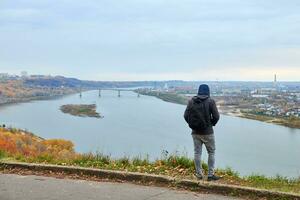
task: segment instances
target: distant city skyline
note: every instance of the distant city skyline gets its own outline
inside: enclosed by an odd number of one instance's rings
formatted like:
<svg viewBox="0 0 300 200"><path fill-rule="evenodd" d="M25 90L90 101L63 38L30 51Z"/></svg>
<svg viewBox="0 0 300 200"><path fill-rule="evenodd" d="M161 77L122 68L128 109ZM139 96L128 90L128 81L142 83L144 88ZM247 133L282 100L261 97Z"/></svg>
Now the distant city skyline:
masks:
<svg viewBox="0 0 300 200"><path fill-rule="evenodd" d="M242 1L234 0L189 0L185 1L173 0L124 0L120 1L102 0L75 1L63 0L17 0L13 1L5 0L0 3L0 73L20 74L24 70L30 74L59 75L87 80L119 81L162 80L251 81L273 81L276 73L278 81L300 81L300 13L300 2L296 0L285 1L279 0L246 0Z"/></svg>

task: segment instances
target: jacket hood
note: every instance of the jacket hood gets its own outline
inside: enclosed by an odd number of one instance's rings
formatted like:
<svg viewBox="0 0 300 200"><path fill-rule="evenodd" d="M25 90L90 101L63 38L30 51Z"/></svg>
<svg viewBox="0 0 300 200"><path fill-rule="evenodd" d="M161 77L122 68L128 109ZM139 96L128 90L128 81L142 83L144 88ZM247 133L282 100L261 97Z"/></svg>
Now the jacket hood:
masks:
<svg viewBox="0 0 300 200"><path fill-rule="evenodd" d="M210 95L198 95L198 98L202 99L200 100L204 100L210 97L208 96Z"/></svg>
<svg viewBox="0 0 300 200"><path fill-rule="evenodd" d="M195 96L192 98L194 102L200 102L205 100L209 98L209 96L207 95L198 95L196 96Z"/></svg>
<svg viewBox="0 0 300 200"><path fill-rule="evenodd" d="M199 97L203 97L206 96L210 97L210 90L208 85L204 84L203 84L199 86L198 95Z"/></svg>

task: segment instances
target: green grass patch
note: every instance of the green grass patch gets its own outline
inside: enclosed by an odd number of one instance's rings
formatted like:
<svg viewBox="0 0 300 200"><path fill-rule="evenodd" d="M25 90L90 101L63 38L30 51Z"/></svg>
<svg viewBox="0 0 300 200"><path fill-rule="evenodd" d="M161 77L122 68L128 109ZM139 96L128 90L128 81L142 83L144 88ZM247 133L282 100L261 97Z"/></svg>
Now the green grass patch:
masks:
<svg viewBox="0 0 300 200"><path fill-rule="evenodd" d="M1 150L0 151L0 159L6 158L7 156L6 152Z"/></svg>
<svg viewBox="0 0 300 200"><path fill-rule="evenodd" d="M160 175L165 175L173 177L195 180L194 173L195 169L193 160L184 155L173 154L169 155L165 154L161 158L151 162L148 157L135 157L131 158L127 156L116 159L98 152L98 153L79 154L76 158L67 160L65 159L59 160L47 155L39 156L34 158L26 157L22 155L14 156L14 159L22 162L41 163L76 166L103 169L145 173ZM254 175L245 177L241 177L238 172L229 167L222 169L217 169L216 174L223 177L219 182L225 184L230 184L271 190L285 192L291 192L300 194L300 178L296 179L291 179L279 176L273 177L268 177L260 175ZM207 163L202 163L204 173L207 174L208 168ZM0 152L0 157L6 157L5 152Z"/></svg>
<svg viewBox="0 0 300 200"><path fill-rule="evenodd" d="M278 175L278 176L270 178L262 175L252 175L244 178L247 182L249 186L254 187L263 188L265 189L278 190L286 192L290 192L292 187L292 192L299 193L300 193L300 178L296 179L291 179L284 177Z"/></svg>

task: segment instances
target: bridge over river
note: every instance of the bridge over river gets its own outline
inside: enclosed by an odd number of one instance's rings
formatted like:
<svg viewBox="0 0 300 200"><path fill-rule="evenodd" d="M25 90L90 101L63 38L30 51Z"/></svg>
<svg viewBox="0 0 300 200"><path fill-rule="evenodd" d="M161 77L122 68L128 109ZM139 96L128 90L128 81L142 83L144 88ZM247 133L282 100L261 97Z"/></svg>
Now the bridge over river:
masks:
<svg viewBox="0 0 300 200"><path fill-rule="evenodd" d="M100 98L102 96L102 92L103 90L106 91L104 90L111 91L116 91L118 97L121 97L121 92L128 91L136 92L137 94L138 99L140 96L140 94L133 89L126 89L110 88L100 88L102 89L98 89L98 94ZM80 97L82 97L82 92L79 93Z"/></svg>

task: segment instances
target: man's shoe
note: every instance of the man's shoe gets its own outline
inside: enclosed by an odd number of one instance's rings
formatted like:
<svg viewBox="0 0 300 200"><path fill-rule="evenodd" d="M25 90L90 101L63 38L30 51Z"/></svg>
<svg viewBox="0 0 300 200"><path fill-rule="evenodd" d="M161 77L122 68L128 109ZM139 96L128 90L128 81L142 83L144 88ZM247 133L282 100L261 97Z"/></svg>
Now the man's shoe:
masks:
<svg viewBox="0 0 300 200"><path fill-rule="evenodd" d="M221 177L214 175L212 176L208 176L208 179L206 180L211 181L216 181L220 179Z"/></svg>
<svg viewBox="0 0 300 200"><path fill-rule="evenodd" d="M202 180L203 179L203 175L195 173L195 175L194 173L195 177L199 180Z"/></svg>

